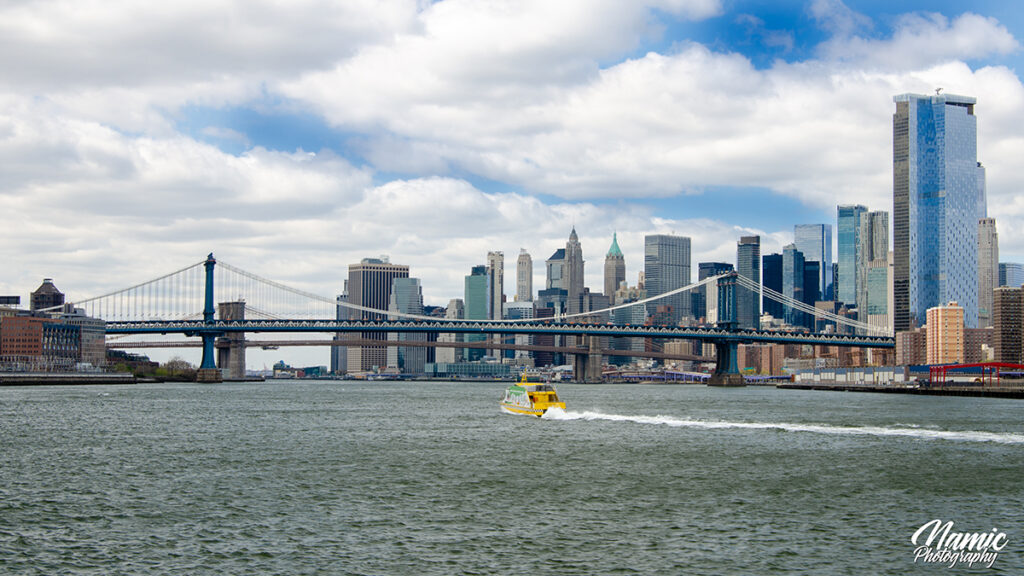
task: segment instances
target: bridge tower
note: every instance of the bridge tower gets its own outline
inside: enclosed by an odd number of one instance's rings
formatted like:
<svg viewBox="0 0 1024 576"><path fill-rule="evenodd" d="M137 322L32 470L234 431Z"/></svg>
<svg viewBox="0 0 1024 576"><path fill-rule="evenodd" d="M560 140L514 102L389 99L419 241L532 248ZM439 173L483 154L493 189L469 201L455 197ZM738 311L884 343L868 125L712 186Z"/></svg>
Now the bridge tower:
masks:
<svg viewBox="0 0 1024 576"><path fill-rule="evenodd" d="M227 378L235 380L241 380L245 378L246 367L245 358L245 332L231 332L217 338L216 342L217 350L217 365ZM218 303L218 315L221 321L240 321L245 320L245 301Z"/></svg>
<svg viewBox="0 0 1024 576"><path fill-rule="evenodd" d="M582 383L602 382L602 370L601 337L596 335L586 335L579 337L586 345L588 352L584 354L573 354L573 367L574 381Z"/></svg>
<svg viewBox="0 0 1024 576"><path fill-rule="evenodd" d="M215 323L214 312L214 269L216 262L211 252L204 264L205 270L205 297L203 317L205 328L199 332L203 342L203 352L201 365L197 373L197 382L222 382L222 376L215 364L215 341L218 333L210 328Z"/></svg>
<svg viewBox="0 0 1024 576"><path fill-rule="evenodd" d="M731 338L714 341L716 352L716 366L715 371L708 380L708 386L745 386L745 380L739 371L737 361L739 340ZM732 272L718 280L718 298L719 312L718 328L732 331L736 331L738 318L736 305L737 301L736 292L738 285L736 272Z"/></svg>

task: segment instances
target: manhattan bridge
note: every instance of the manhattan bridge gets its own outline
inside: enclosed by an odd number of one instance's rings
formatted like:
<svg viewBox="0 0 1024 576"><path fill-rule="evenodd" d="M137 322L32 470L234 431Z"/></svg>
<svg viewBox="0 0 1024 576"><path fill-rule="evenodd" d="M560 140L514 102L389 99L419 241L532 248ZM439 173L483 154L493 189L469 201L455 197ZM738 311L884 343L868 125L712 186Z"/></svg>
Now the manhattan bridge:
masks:
<svg viewBox="0 0 1024 576"><path fill-rule="evenodd" d="M108 343L111 348L203 346L199 380L220 381L217 356L223 369L233 355L244 357L244 347L288 345L289 341L247 341L245 334L346 334L345 340L314 340L303 344L362 346L412 346L420 343L408 340L386 340L388 334L404 333L481 335L490 340L495 335L530 335L573 336L584 345L566 350L572 353L575 379L582 381L601 377L601 356L616 353L599 347L603 337L621 337L694 340L714 346L716 367L708 382L717 385L743 385L743 378L737 367L737 346L742 343L780 343L892 349L895 342L889 331L819 309L764 287L736 273L715 276L657 296L593 311L542 318L506 320L450 319L369 308L291 287L216 260L211 253L206 259L176 271L101 295L68 303L89 315L106 321L106 333L115 338L128 335L180 335L193 341L162 342ZM614 310L647 304L705 286L718 292L718 323L711 327L695 327L612 324L598 320ZM798 311L843 327L851 333L816 333L741 329L737 327L737 291L748 290ZM433 346L539 349L528 345L421 342ZM619 355L644 356L631 351Z"/></svg>

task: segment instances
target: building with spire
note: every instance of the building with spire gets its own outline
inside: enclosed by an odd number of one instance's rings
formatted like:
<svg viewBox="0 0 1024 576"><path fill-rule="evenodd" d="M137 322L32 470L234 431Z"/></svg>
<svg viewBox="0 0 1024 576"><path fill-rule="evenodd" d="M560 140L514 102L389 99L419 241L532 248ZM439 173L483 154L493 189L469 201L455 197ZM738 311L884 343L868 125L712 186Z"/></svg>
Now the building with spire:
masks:
<svg viewBox="0 0 1024 576"><path fill-rule="evenodd" d="M613 241L606 256L604 271L604 294L610 298L614 304L614 296L621 283L625 281L625 263L624 256L617 242L617 233L613 233Z"/></svg>
<svg viewBox="0 0 1024 576"><path fill-rule="evenodd" d="M564 266L564 282L567 293L567 313L572 314L582 312L581 298L584 291L584 263L582 249L574 226L565 247Z"/></svg>

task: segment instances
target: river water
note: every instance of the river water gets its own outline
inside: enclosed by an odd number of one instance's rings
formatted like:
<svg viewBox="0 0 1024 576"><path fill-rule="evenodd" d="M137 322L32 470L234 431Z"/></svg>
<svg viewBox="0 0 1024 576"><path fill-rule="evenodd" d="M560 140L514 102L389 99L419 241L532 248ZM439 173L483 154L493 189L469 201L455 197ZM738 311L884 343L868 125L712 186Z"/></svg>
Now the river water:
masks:
<svg viewBox="0 0 1024 576"><path fill-rule="evenodd" d="M948 574L968 568L915 559L914 531L930 520L953 521L955 532L1005 533L1005 545L990 567L975 563L972 573L1024 575L1024 402L1011 400L655 385L558 386L568 411L540 419L503 413L497 406L505 385L498 383L346 382L0 388L0 574L644 574Z"/></svg>

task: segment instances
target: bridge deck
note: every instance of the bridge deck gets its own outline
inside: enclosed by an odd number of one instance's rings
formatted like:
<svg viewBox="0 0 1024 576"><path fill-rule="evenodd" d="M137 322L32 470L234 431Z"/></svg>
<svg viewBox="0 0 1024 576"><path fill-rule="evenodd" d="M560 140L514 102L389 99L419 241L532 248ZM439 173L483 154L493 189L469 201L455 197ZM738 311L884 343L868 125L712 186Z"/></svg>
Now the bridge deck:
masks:
<svg viewBox="0 0 1024 576"><path fill-rule="evenodd" d="M192 336L214 333L288 333L389 332L487 334L582 335L679 339L694 339L709 342L789 343L882 348L894 348L894 338L887 336L868 336L749 330L728 330L723 328L656 326L622 326L618 325L544 322L393 321L333 320L253 320L205 322L201 320L180 321L147 321L111 322L106 325L108 334L160 334L179 333Z"/></svg>

